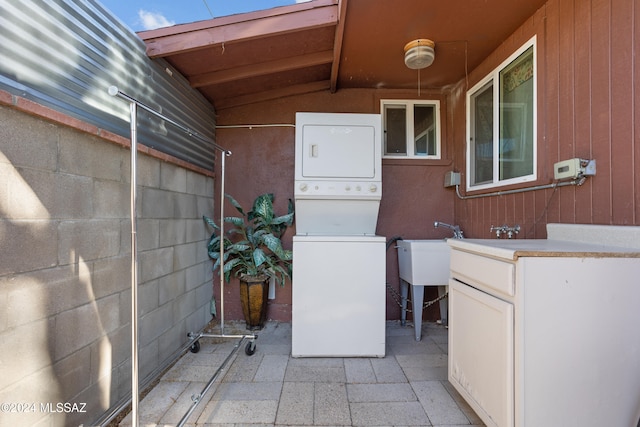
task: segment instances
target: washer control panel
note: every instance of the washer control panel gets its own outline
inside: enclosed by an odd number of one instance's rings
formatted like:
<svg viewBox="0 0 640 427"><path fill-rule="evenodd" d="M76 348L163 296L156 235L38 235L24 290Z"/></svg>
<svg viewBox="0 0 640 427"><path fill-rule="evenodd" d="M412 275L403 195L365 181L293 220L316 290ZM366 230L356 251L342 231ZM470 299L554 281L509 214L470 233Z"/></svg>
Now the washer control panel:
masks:
<svg viewBox="0 0 640 427"><path fill-rule="evenodd" d="M311 198L325 197L332 198L377 199L381 198L381 183L373 181L296 181L294 193L296 197Z"/></svg>

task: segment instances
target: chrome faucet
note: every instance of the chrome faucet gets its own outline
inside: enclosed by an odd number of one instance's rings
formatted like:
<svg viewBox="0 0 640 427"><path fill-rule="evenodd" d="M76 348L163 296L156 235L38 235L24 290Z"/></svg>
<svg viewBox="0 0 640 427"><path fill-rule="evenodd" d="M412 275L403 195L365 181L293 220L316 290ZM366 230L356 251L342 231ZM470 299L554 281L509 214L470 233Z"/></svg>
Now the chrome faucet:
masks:
<svg viewBox="0 0 640 427"><path fill-rule="evenodd" d="M437 221L434 222L434 226L435 228L442 227L447 228L453 231L454 236L454 239L463 239L463 233L458 225L452 225L445 223Z"/></svg>
<svg viewBox="0 0 640 427"><path fill-rule="evenodd" d="M498 226L491 226L490 232L494 232L495 231L497 240L498 239L500 239L502 234L507 234L507 239L511 239L520 232L520 225L515 225L514 227L510 227L505 224L506 225Z"/></svg>

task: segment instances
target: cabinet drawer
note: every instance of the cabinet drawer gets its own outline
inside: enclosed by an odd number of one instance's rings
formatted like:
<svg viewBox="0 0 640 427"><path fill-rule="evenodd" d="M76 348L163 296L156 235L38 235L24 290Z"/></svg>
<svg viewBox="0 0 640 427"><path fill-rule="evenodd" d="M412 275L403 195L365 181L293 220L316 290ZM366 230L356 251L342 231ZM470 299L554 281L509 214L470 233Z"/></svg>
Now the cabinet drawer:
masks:
<svg viewBox="0 0 640 427"><path fill-rule="evenodd" d="M514 296L515 292L514 275L515 265L510 263L497 260L466 252L456 250L452 250L450 264L452 277L486 292L493 293L498 292L507 296Z"/></svg>

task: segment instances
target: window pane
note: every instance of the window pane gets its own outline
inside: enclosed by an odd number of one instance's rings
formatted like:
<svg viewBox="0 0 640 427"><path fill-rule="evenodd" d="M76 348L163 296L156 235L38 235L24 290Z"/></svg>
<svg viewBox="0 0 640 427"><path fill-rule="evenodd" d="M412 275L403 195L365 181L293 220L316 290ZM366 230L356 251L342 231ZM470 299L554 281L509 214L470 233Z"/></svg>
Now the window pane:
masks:
<svg viewBox="0 0 640 427"><path fill-rule="evenodd" d="M492 182L493 178L493 84L490 82L475 93L470 97L471 103L471 163L473 170L471 171L472 185L475 185L488 182Z"/></svg>
<svg viewBox="0 0 640 427"><path fill-rule="evenodd" d="M414 133L415 155L422 156L433 156L437 154L436 150L435 129L435 108L431 105L414 105Z"/></svg>
<svg viewBox="0 0 640 427"><path fill-rule="evenodd" d="M407 155L406 144L406 107L402 105L387 105L385 108L385 154L392 155Z"/></svg>
<svg viewBox="0 0 640 427"><path fill-rule="evenodd" d="M500 170L499 179L504 180L533 174L533 108L534 104L533 81L534 68L533 59L533 47L531 47L500 72L499 139L499 158Z"/></svg>

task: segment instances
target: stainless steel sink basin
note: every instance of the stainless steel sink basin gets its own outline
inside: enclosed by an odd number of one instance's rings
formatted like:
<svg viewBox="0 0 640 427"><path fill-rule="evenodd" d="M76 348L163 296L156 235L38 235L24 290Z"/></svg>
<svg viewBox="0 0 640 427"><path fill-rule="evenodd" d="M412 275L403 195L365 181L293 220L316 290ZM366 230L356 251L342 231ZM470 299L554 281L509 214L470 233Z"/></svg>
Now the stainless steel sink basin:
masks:
<svg viewBox="0 0 640 427"><path fill-rule="evenodd" d="M401 240L397 241L399 272L400 278L413 285L430 286L444 286L448 284L449 273L450 249L445 240Z"/></svg>

